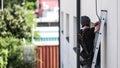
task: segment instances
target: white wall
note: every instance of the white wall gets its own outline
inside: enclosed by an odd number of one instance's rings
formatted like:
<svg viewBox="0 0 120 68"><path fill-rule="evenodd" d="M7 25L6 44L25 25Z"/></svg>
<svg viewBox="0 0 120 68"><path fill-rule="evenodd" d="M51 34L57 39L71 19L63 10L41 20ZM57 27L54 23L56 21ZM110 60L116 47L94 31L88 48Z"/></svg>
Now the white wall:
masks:
<svg viewBox="0 0 120 68"><path fill-rule="evenodd" d="M81 15L83 16L84 15L89 16L92 22L98 21L98 19L96 15L95 6L95 0L81 0Z"/></svg>
<svg viewBox="0 0 120 68"><path fill-rule="evenodd" d="M74 18L76 15L76 4L75 6L76 2L75 0L60 0L60 4L61 16L60 14L61 18L61 21L60 19L61 23L61 32L63 28L63 34L62 32L60 33L61 37L61 43L60 47L61 51L61 68L76 68L77 63L76 62L76 55L74 51L73 50L74 45L75 45L73 41L74 41L73 37L74 38L73 34L74 36L74 31L73 27L74 23ZM70 29L69 33L70 31L69 36L69 43L66 39L66 35L67 31L66 30L66 26L69 26L69 31ZM68 13L69 17L69 24L66 24L66 18L67 20L66 16Z"/></svg>
<svg viewBox="0 0 120 68"><path fill-rule="evenodd" d="M107 9L108 11L108 19L107 24L106 28L107 26L106 31L106 36L105 37L106 41L106 45L102 45L103 48L105 46L106 47L104 51L106 52L102 52L106 54L106 56L101 57L104 58L106 63L104 67L102 68L119 68L118 65L118 61L117 63L118 58L118 54L116 53L118 53L117 49L118 47L118 43L117 45L118 41L117 36L118 38L117 29L118 31L117 27L118 28L117 22L118 24L117 17L117 13L118 15L117 11L118 13L117 8L118 10L117 5L117 0L105 0L105 3L104 0L102 0L102 2L101 7L102 5L101 9Z"/></svg>
<svg viewBox="0 0 120 68"><path fill-rule="evenodd" d="M102 41L101 52L102 52L101 57L102 63L101 67L102 65L102 68L119 68L118 65L118 54L119 56L118 49L118 38L119 40L118 35L118 25L119 27L118 22L118 1L116 0L98 0L98 12L100 15L100 10L107 10L108 12L108 19L106 27L106 31ZM81 9L82 13L80 14L85 15L86 15L90 17L92 22L98 21L97 20L97 18L95 14L95 0L89 1L91 0L82 0L82 11Z"/></svg>
<svg viewBox="0 0 120 68"><path fill-rule="evenodd" d="M118 2L118 31L117 29L118 33L118 67L120 67L120 22L119 24L120 20L119 17L120 19L120 1L118 0L117 4Z"/></svg>
<svg viewBox="0 0 120 68"><path fill-rule="evenodd" d="M100 10L107 10L108 12L107 25L106 23L104 35L102 38L101 53L102 53L101 56L101 61L102 63L101 68L120 68L120 18L119 20L120 16L120 1L118 0L98 0L98 9L97 9L100 16ZM63 13L64 13L64 17L66 13L70 14L70 31L71 29L70 34L70 43L68 44L65 38L65 33L61 34L62 35L61 38L62 38L61 43L62 43L61 48L62 50L61 55L63 59L62 60L63 63L65 67L63 68L76 68L76 55L72 49L74 43L75 43L74 41L75 39L73 35L75 35L74 32L75 31L74 26L75 23L73 21L73 16L76 16L76 0L60 0L61 2L60 1L61 5L60 8ZM81 2L81 15L86 15L90 17L92 22L94 22L98 21L98 19L95 12L95 0L81 0L82 4ZM65 17L64 19L64 31L65 29ZM64 57L63 55L64 53ZM72 67L73 66L75 67Z"/></svg>

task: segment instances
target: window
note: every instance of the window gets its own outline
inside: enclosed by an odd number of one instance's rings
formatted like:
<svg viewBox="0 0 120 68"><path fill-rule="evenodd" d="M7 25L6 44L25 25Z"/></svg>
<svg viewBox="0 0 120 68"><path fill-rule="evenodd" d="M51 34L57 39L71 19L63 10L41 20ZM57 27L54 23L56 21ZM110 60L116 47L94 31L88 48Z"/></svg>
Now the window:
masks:
<svg viewBox="0 0 120 68"><path fill-rule="evenodd" d="M62 33L64 33L64 17L63 12L61 12L60 21L61 21L60 24L60 28Z"/></svg>
<svg viewBox="0 0 120 68"><path fill-rule="evenodd" d="M66 38L69 43L69 14L66 14Z"/></svg>
<svg viewBox="0 0 120 68"><path fill-rule="evenodd" d="M73 31L74 34L73 35L74 45L76 48L77 44L77 21L76 17L73 17L73 27L74 33Z"/></svg>

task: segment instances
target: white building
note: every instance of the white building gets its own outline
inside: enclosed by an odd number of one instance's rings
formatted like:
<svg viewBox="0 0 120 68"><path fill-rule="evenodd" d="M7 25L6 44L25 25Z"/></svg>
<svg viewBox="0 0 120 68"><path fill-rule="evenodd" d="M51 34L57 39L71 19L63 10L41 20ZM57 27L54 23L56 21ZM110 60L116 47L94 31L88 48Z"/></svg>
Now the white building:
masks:
<svg viewBox="0 0 120 68"><path fill-rule="evenodd" d="M55 45L59 45L59 33L58 32L59 28L57 26L55 27L37 27L36 26L35 31L38 31L38 33L40 37L41 38L35 39L34 44L37 45L42 46L49 45L47 46Z"/></svg>
<svg viewBox="0 0 120 68"><path fill-rule="evenodd" d="M120 0L98 0L97 4L97 8L98 14L100 14L100 10L107 10L108 12L107 19L107 23L105 27L105 30L104 35L102 39L101 50L101 68L120 68L120 18ZM61 68L77 68L77 64L76 55L74 51L73 52L73 47L76 46L76 9L77 11L76 6L77 0L60 0L60 40L60 56L61 56L60 60ZM81 2L81 15L86 15L90 17L92 22L94 22L98 21L98 19L96 15L95 4L96 4L95 0L80 0Z"/></svg>

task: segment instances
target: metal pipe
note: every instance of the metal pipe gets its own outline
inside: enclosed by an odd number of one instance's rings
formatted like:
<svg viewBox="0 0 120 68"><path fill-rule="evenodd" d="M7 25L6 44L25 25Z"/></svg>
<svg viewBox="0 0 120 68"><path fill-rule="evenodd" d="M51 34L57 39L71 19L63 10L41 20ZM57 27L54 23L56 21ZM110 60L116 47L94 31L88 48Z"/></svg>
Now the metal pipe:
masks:
<svg viewBox="0 0 120 68"><path fill-rule="evenodd" d="M81 1L79 0L76 1L77 5L76 4L77 9L76 7L77 13L76 12L77 20L77 35L79 33L80 27L80 21L81 11L80 13L81 5ZM77 41L77 68L80 68L80 46Z"/></svg>
<svg viewBox="0 0 120 68"><path fill-rule="evenodd" d="M58 10L59 16L58 22L59 32L59 68L61 68L61 47L60 49L61 45L60 47L61 43L60 42L61 42L61 38L60 29L60 0L58 0L58 2L59 12Z"/></svg>

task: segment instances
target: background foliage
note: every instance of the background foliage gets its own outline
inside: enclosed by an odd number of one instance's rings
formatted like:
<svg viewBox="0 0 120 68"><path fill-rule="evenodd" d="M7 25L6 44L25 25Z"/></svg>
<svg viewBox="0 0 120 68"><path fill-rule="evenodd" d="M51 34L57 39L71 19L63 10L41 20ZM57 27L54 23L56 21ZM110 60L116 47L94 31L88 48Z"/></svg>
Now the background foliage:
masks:
<svg viewBox="0 0 120 68"><path fill-rule="evenodd" d="M27 63L28 64L24 63L23 56L23 49L24 49L23 47L22 38L30 39L31 37L31 27L32 26L28 25L27 19L25 15L25 13L23 7L20 7L19 5L15 5L11 8L4 8L3 12L1 9L0 12L0 26L1 24L0 29L0 57L3 57L0 60L1 61L0 64L0 68L33 68L34 64L33 62Z"/></svg>
<svg viewBox="0 0 120 68"><path fill-rule="evenodd" d="M36 6L36 3L34 2L26 2L25 8L29 10L35 10Z"/></svg>
<svg viewBox="0 0 120 68"><path fill-rule="evenodd" d="M1 68L20 68L21 64L22 66L23 57L22 59L22 54L23 48L21 40L13 37L8 37L4 38L0 37L0 55L3 59L3 63L2 61L3 65L2 64L3 67Z"/></svg>
<svg viewBox="0 0 120 68"><path fill-rule="evenodd" d="M24 46L22 45L25 45L21 42L23 42L22 39L23 38L27 39L27 41L32 42L30 41L31 37L31 32L32 24L34 23L35 27L37 23L33 21L33 18L35 18L35 15L33 13L36 7L35 8L36 4L35 1L37 0L3 0L4 2L4 11L0 10L0 68L34 68L34 62L36 61L34 61L27 63L24 62L23 53ZM35 32L35 38L38 38L39 36L37 32ZM1 6L1 0L0 2L0 8Z"/></svg>
<svg viewBox="0 0 120 68"><path fill-rule="evenodd" d="M1 31L0 36L2 37L6 37L6 36L10 37L11 36L15 36L17 38L26 38L30 37L30 34L31 30L29 26L26 26L27 24L24 14L25 13L21 10L23 10L20 6L14 5L13 9L8 8L3 10L3 12L1 9L0 14L0 26L1 24L0 29L0 33Z"/></svg>

